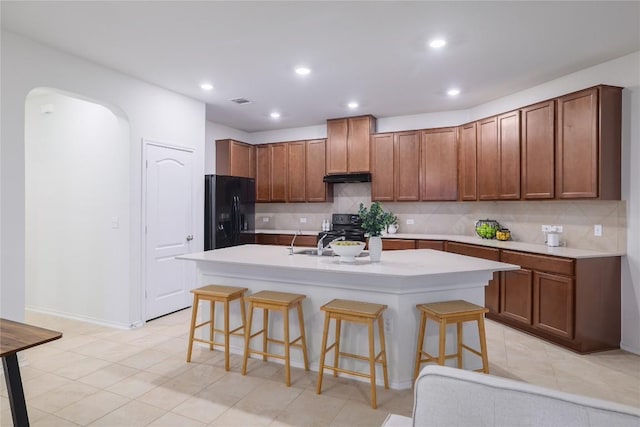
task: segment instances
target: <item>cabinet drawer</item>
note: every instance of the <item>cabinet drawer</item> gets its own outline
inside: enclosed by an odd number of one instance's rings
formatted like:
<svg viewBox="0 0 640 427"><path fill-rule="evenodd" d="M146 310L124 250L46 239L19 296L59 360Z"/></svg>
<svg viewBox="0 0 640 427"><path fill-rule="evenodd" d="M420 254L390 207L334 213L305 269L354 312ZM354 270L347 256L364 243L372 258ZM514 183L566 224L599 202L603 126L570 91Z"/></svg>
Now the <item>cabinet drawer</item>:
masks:
<svg viewBox="0 0 640 427"><path fill-rule="evenodd" d="M462 255L470 256L494 261L498 261L500 257L499 254L499 249L483 247L469 244L452 242L447 242L446 247L446 251Z"/></svg>
<svg viewBox="0 0 640 427"><path fill-rule="evenodd" d="M574 276L574 260L563 258L540 255L536 255L506 250L502 250L502 253L500 261L513 264L519 265L523 268L527 268L532 270L556 273L570 276Z"/></svg>
<svg viewBox="0 0 640 427"><path fill-rule="evenodd" d="M418 249L430 249L444 251L444 241L438 240L417 240L416 247Z"/></svg>
<svg viewBox="0 0 640 427"><path fill-rule="evenodd" d="M399 250L412 249L416 249L416 245L415 240L405 239L382 239L383 250Z"/></svg>

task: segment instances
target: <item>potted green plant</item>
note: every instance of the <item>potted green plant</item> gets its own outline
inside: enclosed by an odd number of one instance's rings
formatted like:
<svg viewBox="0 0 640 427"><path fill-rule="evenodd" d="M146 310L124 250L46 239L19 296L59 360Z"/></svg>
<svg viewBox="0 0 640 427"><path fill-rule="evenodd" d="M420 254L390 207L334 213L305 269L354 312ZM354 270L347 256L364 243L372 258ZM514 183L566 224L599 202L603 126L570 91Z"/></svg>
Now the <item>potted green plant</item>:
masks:
<svg viewBox="0 0 640 427"><path fill-rule="evenodd" d="M365 207L363 203L360 203L358 214L362 222L361 226L365 232L369 237L369 250L371 261L376 262L380 260L382 248L381 236L389 224L397 223L397 217L390 212L385 212L380 203L381 202L373 202L369 208Z"/></svg>

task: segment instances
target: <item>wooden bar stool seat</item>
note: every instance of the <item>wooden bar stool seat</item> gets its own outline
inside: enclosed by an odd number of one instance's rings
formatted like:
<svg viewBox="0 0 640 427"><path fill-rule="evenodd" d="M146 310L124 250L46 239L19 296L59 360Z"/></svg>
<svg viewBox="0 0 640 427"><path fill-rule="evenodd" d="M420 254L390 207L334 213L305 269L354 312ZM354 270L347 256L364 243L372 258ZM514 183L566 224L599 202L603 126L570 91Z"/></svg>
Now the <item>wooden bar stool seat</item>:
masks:
<svg viewBox="0 0 640 427"><path fill-rule="evenodd" d="M484 316L489 310L483 307L461 300L420 304L416 306L421 313L420 329L418 339L414 379L417 378L422 363L435 362L444 367L446 359L457 358L458 368L462 368L463 348L481 357L483 367L477 371L489 373L489 369L484 322ZM433 356L423 350L426 331L426 325L429 318L439 324L439 341L438 356ZM477 321L480 344L480 351L463 344L463 322ZM447 324L457 324L457 353L445 355L446 329Z"/></svg>
<svg viewBox="0 0 640 427"><path fill-rule="evenodd" d="M245 336L244 331L238 332L245 327L245 317L246 319L244 296L248 289L246 288L218 285L208 285L203 287L191 290L194 296L189 342L187 357L187 362L191 362L192 350L194 341L208 343L210 350L214 350L214 346L224 346L225 356L225 370L229 371L230 367L229 358L229 347L230 335ZM229 324L229 303L234 300L238 300L240 304L241 316L241 325L231 330ZM199 304L201 300L210 302L210 320L196 324ZM223 329L215 329L215 302L222 303L224 312L224 324ZM210 325L209 339L207 340L194 337L196 329L206 325ZM224 334L224 343L215 342L215 332Z"/></svg>
<svg viewBox="0 0 640 427"><path fill-rule="evenodd" d="M261 291L247 297L249 304L249 310L248 325L245 336L245 347L242 374L246 375L248 356L252 354L262 355L264 362L269 357L284 359L285 363L285 379L287 387L291 385L290 372L290 347L301 347L303 354L305 370L309 371L309 366L306 342L302 302L307 296L298 294L272 291ZM281 312L283 317L284 335L283 340L279 340L269 337L268 328L270 310ZM297 309L300 334L295 340L290 340L289 311L293 309ZM263 308L263 329L252 334L252 321L254 308ZM263 338L262 351L250 349L250 339L262 334ZM284 345L284 355L271 353L268 352L268 343L275 343Z"/></svg>
<svg viewBox="0 0 640 427"><path fill-rule="evenodd" d="M379 363L382 365L385 389L389 389L388 380L387 359L386 355L383 322L383 313L386 309L387 305L348 300L334 299L320 308L325 314L324 330L323 334L317 388L317 393L321 394L322 386L323 372L325 368L333 371L334 378L338 376L338 371L361 377L370 379L371 389L371 407L377 409L375 364ZM368 325L369 355L365 356L340 351L341 321L359 323ZM370 374L339 368L339 356L362 360L369 362ZM331 319L335 319L335 342L327 348L328 334ZM380 344L380 352L375 355L374 330L374 323L377 319ZM333 366L325 365L325 355L333 349L334 351L334 361Z"/></svg>

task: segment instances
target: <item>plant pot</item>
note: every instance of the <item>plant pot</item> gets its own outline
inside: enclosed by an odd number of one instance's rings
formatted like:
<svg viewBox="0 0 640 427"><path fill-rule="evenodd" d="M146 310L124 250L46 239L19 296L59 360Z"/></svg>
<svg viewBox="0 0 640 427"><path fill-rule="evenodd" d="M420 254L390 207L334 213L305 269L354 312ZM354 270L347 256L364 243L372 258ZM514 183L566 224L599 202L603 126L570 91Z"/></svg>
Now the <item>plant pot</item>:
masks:
<svg viewBox="0 0 640 427"><path fill-rule="evenodd" d="M381 257L382 247L382 240L380 236L373 237L369 237L368 244L369 255L371 262L379 262Z"/></svg>

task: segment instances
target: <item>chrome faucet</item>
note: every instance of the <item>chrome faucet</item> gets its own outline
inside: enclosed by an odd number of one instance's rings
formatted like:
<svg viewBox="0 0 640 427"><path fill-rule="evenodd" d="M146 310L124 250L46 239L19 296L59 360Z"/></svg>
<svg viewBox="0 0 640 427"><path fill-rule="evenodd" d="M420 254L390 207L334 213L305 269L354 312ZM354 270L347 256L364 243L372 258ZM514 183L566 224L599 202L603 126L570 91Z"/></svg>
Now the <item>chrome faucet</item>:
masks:
<svg viewBox="0 0 640 427"><path fill-rule="evenodd" d="M319 240L318 245L317 255L321 256L322 254L323 256L324 245L323 247L323 242L324 236L325 238L327 234L326 234ZM331 241L328 246L337 241L345 240L345 236L341 236Z"/></svg>
<svg viewBox="0 0 640 427"><path fill-rule="evenodd" d="M324 248L323 243L324 237L325 239L328 234L329 233L325 233L319 239L317 245L317 255L322 257Z"/></svg>
<svg viewBox="0 0 640 427"><path fill-rule="evenodd" d="M301 234L301 230L298 230L294 235L289 248L289 255L293 255L294 253L294 243L296 239L297 236Z"/></svg>

